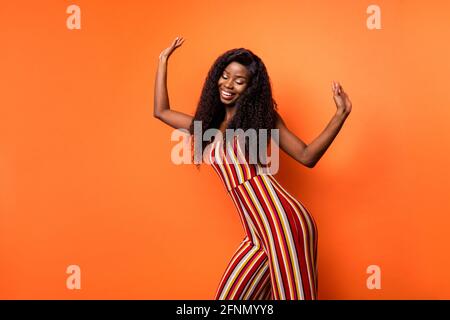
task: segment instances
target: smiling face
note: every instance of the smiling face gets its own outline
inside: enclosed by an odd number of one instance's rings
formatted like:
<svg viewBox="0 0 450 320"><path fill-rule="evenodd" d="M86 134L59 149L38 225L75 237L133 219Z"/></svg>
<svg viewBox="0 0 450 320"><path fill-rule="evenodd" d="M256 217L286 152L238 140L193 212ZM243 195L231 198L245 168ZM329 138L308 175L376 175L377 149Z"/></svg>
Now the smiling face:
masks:
<svg viewBox="0 0 450 320"><path fill-rule="evenodd" d="M221 76L218 81L219 93L221 101L225 104L230 105L234 104L240 97L247 87L250 79L250 74L245 66L237 62L233 61L225 68Z"/></svg>

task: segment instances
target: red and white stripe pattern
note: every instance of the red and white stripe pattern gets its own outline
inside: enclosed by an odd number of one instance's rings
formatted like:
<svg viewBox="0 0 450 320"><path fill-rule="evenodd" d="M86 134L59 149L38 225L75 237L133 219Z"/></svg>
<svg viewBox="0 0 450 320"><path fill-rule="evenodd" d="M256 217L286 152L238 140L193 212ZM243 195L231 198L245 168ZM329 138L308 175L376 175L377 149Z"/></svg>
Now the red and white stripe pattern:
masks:
<svg viewBox="0 0 450 320"><path fill-rule="evenodd" d="M316 224L312 216L303 204L290 195L269 172L259 165L248 163L235 136L224 149L222 140L214 141L209 153L209 161L223 182L239 213L246 235L227 267L217 290L215 299L226 300L306 300L317 299L318 280L317 273L317 255L318 233Z"/></svg>

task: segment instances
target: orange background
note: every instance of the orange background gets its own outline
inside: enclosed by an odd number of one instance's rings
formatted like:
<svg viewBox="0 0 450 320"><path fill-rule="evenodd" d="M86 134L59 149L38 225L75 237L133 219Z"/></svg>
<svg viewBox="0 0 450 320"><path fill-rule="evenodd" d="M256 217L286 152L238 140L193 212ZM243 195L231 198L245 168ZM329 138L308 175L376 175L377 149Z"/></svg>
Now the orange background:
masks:
<svg viewBox="0 0 450 320"><path fill-rule="evenodd" d="M319 299L450 299L449 216L449 112L448 76L450 72L449 1L375 1L381 8L382 30L366 29L368 1L237 1L139 1L76 1L81 10L81 30L68 30L66 9L72 1L11 1L2 3L0 13L2 47L0 63L1 77L0 130L0 298L5 299L212 299L227 262L243 238L243 230L235 207L212 167L175 166L170 159L172 129L152 117L154 81L159 53L179 35L187 39L169 60L168 83L171 108L193 115L206 74L216 57L230 48L245 47L259 55L266 64L281 114L292 131L308 144L323 130L335 112L331 88L332 79L340 82L353 101L353 110L331 147L312 171L282 153L278 181L311 211L319 227ZM72 264L81 266L81 290L66 289L66 267ZM369 290L366 286L368 265L381 267L381 290Z"/></svg>

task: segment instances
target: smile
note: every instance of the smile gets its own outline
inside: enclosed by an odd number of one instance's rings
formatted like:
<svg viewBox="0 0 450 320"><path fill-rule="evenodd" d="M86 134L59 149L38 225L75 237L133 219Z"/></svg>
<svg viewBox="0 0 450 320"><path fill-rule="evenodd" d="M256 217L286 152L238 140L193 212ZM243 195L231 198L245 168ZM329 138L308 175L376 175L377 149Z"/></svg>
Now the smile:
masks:
<svg viewBox="0 0 450 320"><path fill-rule="evenodd" d="M235 96L235 94L228 93L223 90L221 90L221 95L223 98L228 100Z"/></svg>

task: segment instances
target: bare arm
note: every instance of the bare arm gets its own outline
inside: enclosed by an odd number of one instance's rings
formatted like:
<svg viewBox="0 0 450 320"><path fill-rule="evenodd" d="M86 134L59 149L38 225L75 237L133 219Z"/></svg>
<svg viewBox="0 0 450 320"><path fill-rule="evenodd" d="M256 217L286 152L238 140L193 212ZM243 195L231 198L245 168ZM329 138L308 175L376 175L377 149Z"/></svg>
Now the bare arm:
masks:
<svg viewBox="0 0 450 320"><path fill-rule="evenodd" d="M277 119L275 128L279 130L279 147L290 156L297 161L305 166L309 167L305 156L305 152L307 147L306 143L304 142L288 129L285 123L279 114L277 112Z"/></svg>
<svg viewBox="0 0 450 320"><path fill-rule="evenodd" d="M168 60L170 55L174 49L182 44L182 39L177 37L173 42L171 46L161 52L159 59L158 67L156 75L154 91L154 109L153 116L170 126L176 129L186 129L188 130L191 124L193 117L187 114L170 109L170 105L169 100L167 86L167 72Z"/></svg>
<svg viewBox="0 0 450 320"><path fill-rule="evenodd" d="M305 156L311 168L318 162L325 152L329 147L339 132L345 120L348 115L336 112L326 127L318 137L310 143L305 151Z"/></svg>
<svg viewBox="0 0 450 320"><path fill-rule="evenodd" d="M276 126L279 130L279 140L280 148L300 163L312 169L320 159L331 144L339 132L343 124L351 111L352 105L347 95L339 84L333 82L333 97L337 107L337 111L321 134L308 145L307 145L299 138L292 133L286 126L284 122L277 113L277 122Z"/></svg>

